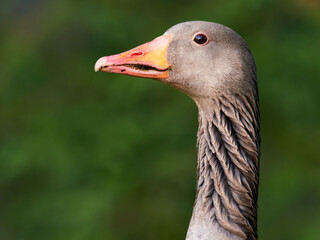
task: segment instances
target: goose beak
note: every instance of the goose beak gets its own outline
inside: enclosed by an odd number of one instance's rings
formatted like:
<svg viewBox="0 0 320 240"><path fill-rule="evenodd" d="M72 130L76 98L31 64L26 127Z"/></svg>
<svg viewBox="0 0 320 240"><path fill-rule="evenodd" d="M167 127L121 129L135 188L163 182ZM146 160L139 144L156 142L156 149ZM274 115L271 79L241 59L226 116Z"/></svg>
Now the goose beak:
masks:
<svg viewBox="0 0 320 240"><path fill-rule="evenodd" d="M116 73L146 78L163 79L168 79L168 72L170 69L170 65L166 58L167 50L171 40L171 35L164 35L157 38L150 42L144 44L125 52L115 55L110 56L102 57L96 62L95 67L95 72L99 71Z"/></svg>

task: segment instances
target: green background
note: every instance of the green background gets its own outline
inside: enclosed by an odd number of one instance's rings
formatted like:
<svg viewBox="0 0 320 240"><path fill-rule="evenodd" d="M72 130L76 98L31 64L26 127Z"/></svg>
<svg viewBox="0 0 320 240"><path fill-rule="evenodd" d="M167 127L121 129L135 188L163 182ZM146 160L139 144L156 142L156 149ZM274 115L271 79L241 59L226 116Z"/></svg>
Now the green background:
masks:
<svg viewBox="0 0 320 240"><path fill-rule="evenodd" d="M103 73L95 73L93 69L95 61L102 56L114 54L127 50L161 35L174 24L189 20L204 20L218 22L233 28L248 42L257 64L262 120L262 149L259 198L259 235L262 240L320 239L320 93L320 2L315 0L278 1L234 0L204 1L184 0L138 1L120 0L115 1L35 0L13 0L1 2L0 10L0 219L0 240L66 240L184 239L191 214L195 194L197 110L192 100L176 90L153 80Z"/></svg>

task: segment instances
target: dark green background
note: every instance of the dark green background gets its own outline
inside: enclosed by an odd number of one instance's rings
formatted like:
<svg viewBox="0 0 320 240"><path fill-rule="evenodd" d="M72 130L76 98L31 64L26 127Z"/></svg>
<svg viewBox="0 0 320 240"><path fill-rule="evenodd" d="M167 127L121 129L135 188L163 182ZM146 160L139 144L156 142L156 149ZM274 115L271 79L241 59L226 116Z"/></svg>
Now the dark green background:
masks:
<svg viewBox="0 0 320 240"><path fill-rule="evenodd" d="M1 2L0 10L0 227L0 240L63 240L184 239L190 218L195 194L197 110L191 99L174 89L152 80L93 72L94 63L99 57L124 51L157 37L174 24L189 20L204 20L222 23L234 29L248 42L257 63L262 119L262 149L259 197L259 235L262 240L320 239L320 93L320 2L315 0L278 1L232 0L209 1L179 0L143 1L116 0L112 1L13 0Z"/></svg>

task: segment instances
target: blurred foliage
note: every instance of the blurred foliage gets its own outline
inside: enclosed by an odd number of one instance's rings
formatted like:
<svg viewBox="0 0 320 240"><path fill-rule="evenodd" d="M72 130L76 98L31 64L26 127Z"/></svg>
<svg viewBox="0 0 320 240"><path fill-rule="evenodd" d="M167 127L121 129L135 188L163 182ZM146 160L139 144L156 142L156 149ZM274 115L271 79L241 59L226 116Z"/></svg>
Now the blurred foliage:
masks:
<svg viewBox="0 0 320 240"><path fill-rule="evenodd" d="M320 239L320 106L320 60L320 2L315 0L211 1L207 0L147 1L143 0L93 1L58 0L2 1L0 9L0 169L0 240L109 239L184 239L191 214L195 194L197 110L191 99L176 90L155 81L111 74L94 73L93 66L98 57L122 52L154 38L176 23L191 20L206 20L222 23L234 29L248 42L257 63L262 119L262 148L259 201L259 239L305 239Z"/></svg>

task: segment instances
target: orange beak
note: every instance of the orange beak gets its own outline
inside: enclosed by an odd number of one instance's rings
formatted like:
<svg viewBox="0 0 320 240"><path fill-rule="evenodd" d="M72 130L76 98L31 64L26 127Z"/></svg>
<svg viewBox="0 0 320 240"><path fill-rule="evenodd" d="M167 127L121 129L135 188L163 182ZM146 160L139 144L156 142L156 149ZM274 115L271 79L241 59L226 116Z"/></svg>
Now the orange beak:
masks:
<svg viewBox="0 0 320 240"><path fill-rule="evenodd" d="M115 55L103 57L98 60L95 65L95 71L100 71L117 73L134 76L147 78L164 79L168 78L168 70L170 69L170 65L166 58L167 49L170 43L171 39L171 35L164 35L157 38L152 41L139 46L126 52Z"/></svg>

